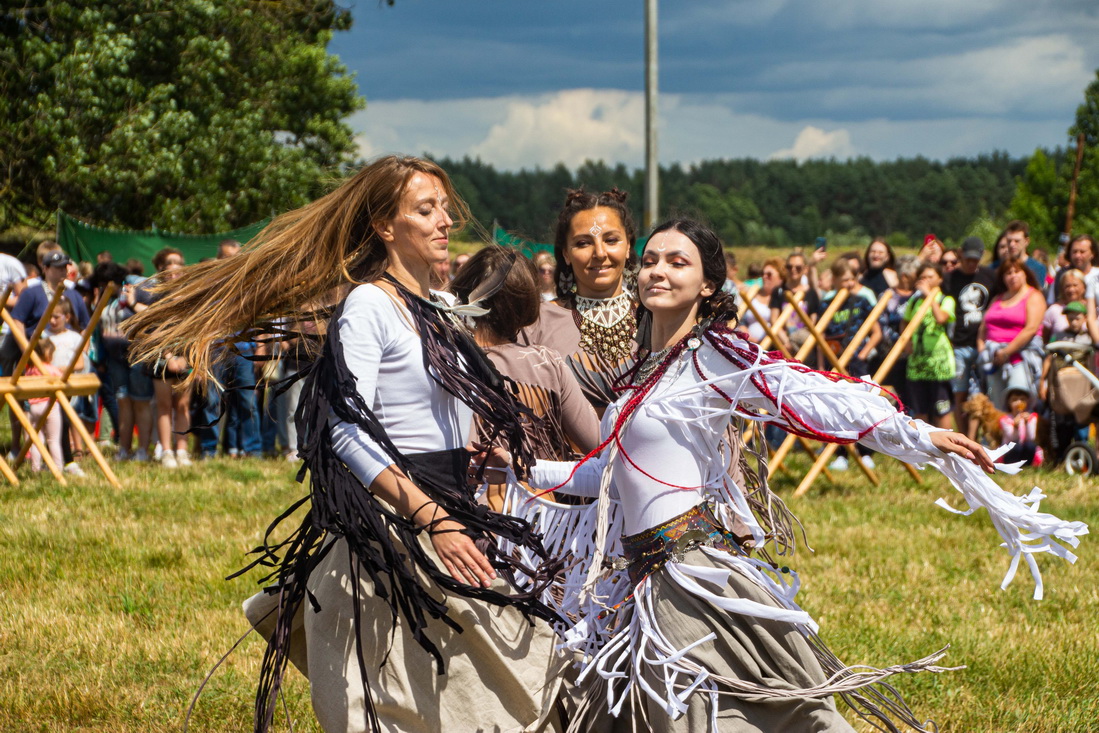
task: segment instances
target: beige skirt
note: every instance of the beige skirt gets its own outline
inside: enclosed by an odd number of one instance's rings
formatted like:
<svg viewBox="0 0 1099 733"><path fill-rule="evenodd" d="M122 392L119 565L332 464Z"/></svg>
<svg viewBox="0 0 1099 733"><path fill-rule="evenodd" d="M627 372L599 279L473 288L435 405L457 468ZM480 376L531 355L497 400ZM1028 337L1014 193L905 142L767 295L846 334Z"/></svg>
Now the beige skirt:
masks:
<svg viewBox="0 0 1099 733"><path fill-rule="evenodd" d="M449 617L462 627L461 634L440 621L431 621L426 632L444 654L446 673L438 676L434 659L413 639L400 619L394 630L389 604L375 596L372 582L363 577L359 591L361 637L368 686L382 730L395 733L559 731L555 705L565 661L555 650L556 636L544 621L532 623L516 610L455 596L448 596ZM339 539L310 577L309 587L321 609L317 611L306 601L294 622L290 659L310 680L313 706L320 725L328 733L362 733L368 730L362 677L357 656L354 623L355 614L346 543ZM277 598L261 593L244 602L245 616L268 639L274 628ZM429 540L421 540L431 558L441 565ZM506 593L506 583L497 579L495 589Z"/></svg>

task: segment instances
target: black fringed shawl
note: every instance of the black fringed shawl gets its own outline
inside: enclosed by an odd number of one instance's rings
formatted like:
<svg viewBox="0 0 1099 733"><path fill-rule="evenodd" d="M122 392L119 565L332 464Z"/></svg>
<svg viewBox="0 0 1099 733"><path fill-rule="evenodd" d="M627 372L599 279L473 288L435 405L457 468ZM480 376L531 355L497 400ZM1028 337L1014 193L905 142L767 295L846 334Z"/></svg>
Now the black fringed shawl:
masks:
<svg viewBox="0 0 1099 733"><path fill-rule="evenodd" d="M261 733L270 727L288 658L292 620L306 597L316 612L321 610L307 587L308 578L337 537L347 541L358 629L359 582L364 574L373 584L375 594L389 604L395 629L401 616L416 642L434 658L439 675L446 670L442 653L425 632L430 619L437 619L460 632L462 627L448 617L446 601L435 600L416 574L419 568L443 591L489 603L514 606L527 616L557 622L556 614L537 599L561 564L548 556L540 537L525 521L491 511L477 502L463 479L461 466L449 472L456 480L438 481L390 441L383 426L356 389L356 379L344 361L338 326L342 305L333 314L321 356L300 375L306 379L295 418L299 436L299 455L305 460L297 480L310 479L310 494L287 509L268 529L256 560L240 573L260 565L277 568L261 582L275 582L267 591L280 595L275 629L263 658L253 728ZM417 537L423 530L381 502L351 472L334 453L329 423L330 415L359 427L371 436L401 470L466 529L512 589L509 594L457 582L427 555ZM442 308L396 286L423 343L425 370L448 392L472 408L493 439L498 435L516 458L519 471L529 467L532 459L519 422L530 412L517 401L503 379L464 330ZM496 537L530 549L543 561L539 568L526 568L496 551ZM276 543L271 540L275 527L308 501L311 507L299 527L287 539ZM366 714L373 730L378 730L359 635L356 631L356 651L364 683ZM423 455L453 463L459 451ZM525 575L521 590L515 574Z"/></svg>

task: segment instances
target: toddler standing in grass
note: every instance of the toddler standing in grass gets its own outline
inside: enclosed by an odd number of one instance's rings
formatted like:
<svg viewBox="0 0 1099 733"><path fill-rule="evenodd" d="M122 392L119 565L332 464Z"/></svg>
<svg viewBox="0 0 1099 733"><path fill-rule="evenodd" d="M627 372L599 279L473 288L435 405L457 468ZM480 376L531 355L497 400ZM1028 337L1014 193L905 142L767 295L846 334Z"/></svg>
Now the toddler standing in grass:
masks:
<svg viewBox="0 0 1099 733"><path fill-rule="evenodd" d="M60 467L63 463L61 439L62 422L60 409L55 403L51 408L48 396L29 399L31 421L36 425L49 406L50 408L40 435L46 444L54 463ZM41 370L32 365L26 371L26 376L62 376L62 371L52 363L55 355L55 347L50 338L42 338L34 348L43 365ZM32 468L36 472L42 470L42 458L36 446L31 446L29 457Z"/></svg>

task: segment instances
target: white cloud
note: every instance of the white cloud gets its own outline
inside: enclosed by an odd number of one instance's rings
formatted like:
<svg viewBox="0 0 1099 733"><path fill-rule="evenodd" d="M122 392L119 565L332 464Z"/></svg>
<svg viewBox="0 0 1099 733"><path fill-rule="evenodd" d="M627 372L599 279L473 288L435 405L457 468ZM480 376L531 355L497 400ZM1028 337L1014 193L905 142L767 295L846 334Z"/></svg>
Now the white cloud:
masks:
<svg viewBox="0 0 1099 733"><path fill-rule="evenodd" d="M771 159L784 158L794 158L801 161L811 158L826 158L833 157L841 159L851 157L854 153L849 132L843 128L829 132L817 127L810 125L801 130L798 134L792 147L776 151L769 156Z"/></svg>
<svg viewBox="0 0 1099 733"><path fill-rule="evenodd" d="M588 158L635 167L643 165L643 95L636 91L577 89L553 94L431 101L403 100L374 102L350 119L364 157L393 153L419 154L427 152L438 157L477 157L501 169L548 168L562 162L572 169ZM919 155L939 159L1005 150L1014 155L1027 155L1037 147L1063 144L1073 108L1065 110L1069 117L1032 119L1000 115L990 105L983 114L958 114L929 119L900 120L877 117L858 121L833 119L826 115L803 119L781 120L761 114L744 112L742 100L730 96L662 94L658 147L660 162L690 164L706 159L835 156L839 158L862 155L880 160Z"/></svg>
<svg viewBox="0 0 1099 733"><path fill-rule="evenodd" d="M492 126L484 140L472 148L471 153L506 168L515 168L532 163L544 167L550 167L561 161L572 169L589 159L617 160L634 158L644 150L644 109L641 94L616 90L575 89L532 100L514 99L509 101L505 118Z"/></svg>

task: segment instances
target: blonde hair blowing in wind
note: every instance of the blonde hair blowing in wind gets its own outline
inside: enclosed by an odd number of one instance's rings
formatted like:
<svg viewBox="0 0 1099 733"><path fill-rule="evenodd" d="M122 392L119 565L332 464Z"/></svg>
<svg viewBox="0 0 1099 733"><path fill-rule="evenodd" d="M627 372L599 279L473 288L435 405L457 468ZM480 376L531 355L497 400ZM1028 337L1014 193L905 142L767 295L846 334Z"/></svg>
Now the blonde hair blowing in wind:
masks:
<svg viewBox="0 0 1099 733"><path fill-rule="evenodd" d="M369 163L327 195L305 206L278 216L237 256L187 266L175 281L159 283L160 301L124 322L131 339L130 358L133 363L154 361L166 353L183 356L193 368L185 383L212 378L213 362L227 356L228 349L218 348L234 342L272 339L271 334L291 332L295 322L314 320L321 324L343 293L342 288L376 280L388 267L387 252L375 226L397 217L401 197L411 177L418 172L437 177L449 198L458 231L469 221L468 208L456 193L448 176L437 164L425 159L390 155Z"/></svg>

